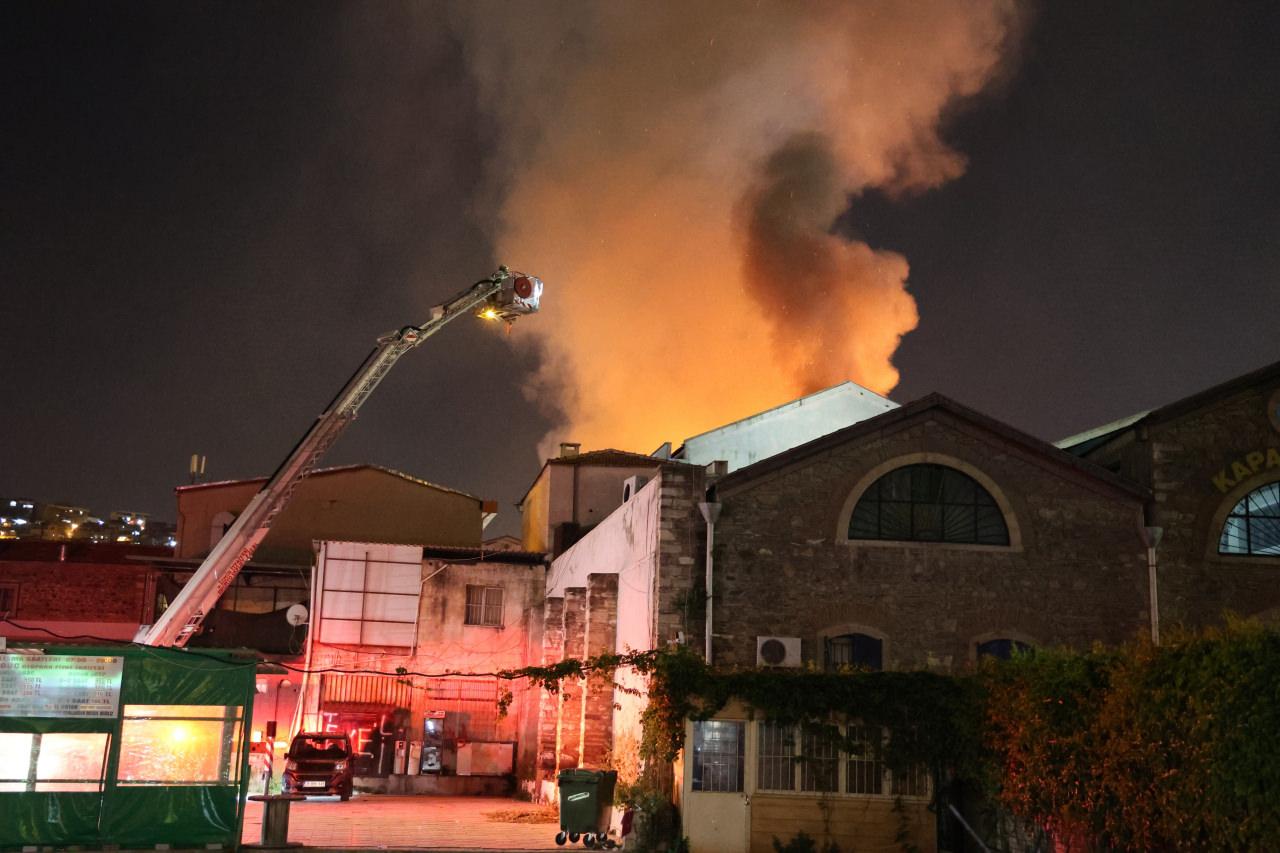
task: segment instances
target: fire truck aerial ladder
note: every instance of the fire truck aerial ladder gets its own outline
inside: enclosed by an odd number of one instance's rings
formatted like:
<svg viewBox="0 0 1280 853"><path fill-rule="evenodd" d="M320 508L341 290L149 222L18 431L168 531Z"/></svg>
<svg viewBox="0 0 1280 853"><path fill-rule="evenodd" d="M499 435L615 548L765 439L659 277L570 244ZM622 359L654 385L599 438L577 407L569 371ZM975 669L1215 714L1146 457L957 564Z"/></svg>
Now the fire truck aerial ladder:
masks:
<svg viewBox="0 0 1280 853"><path fill-rule="evenodd" d="M431 310L430 320L419 326L408 326L380 337L372 352L228 529L170 605L152 626L142 626L134 640L145 645L182 647L200 630L203 620L248 561L267 534L274 518L287 504L298 483L312 471L318 460L354 419L360 407L399 359L457 317L472 310L481 318L510 322L538 310L544 283L535 277L503 268Z"/></svg>

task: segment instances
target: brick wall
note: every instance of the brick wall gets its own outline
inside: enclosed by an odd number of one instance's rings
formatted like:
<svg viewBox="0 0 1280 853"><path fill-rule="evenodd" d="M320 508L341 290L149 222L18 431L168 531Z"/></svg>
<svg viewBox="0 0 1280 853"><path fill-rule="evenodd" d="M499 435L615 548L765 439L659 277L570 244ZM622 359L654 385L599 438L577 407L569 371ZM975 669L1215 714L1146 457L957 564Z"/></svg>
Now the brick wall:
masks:
<svg viewBox="0 0 1280 853"><path fill-rule="evenodd" d="M957 668L968 664L976 640L1008 635L1038 643L1086 646L1093 641L1117 642L1132 638L1148 624L1145 551L1139 536L1141 500L939 409L930 409L890 429L856 438L781 470L722 491L723 512L715 534L715 632L733 637L714 641L716 664L755 666L757 635L800 636L806 660L822 661L822 634L855 631L883 635L885 668ZM887 543L846 543L838 529L852 491L882 462L933 453L940 464L952 459L986 475L1006 497L1022 542L1019 548Z"/></svg>
<svg viewBox="0 0 1280 853"><path fill-rule="evenodd" d="M612 742L612 723L614 704L613 677L593 674L584 682L585 694L581 724L581 767L604 767L608 760ZM585 626L584 625L586 657L614 652L616 643L618 575L614 574L591 574L588 579Z"/></svg>
<svg viewBox="0 0 1280 853"><path fill-rule="evenodd" d="M561 701L559 695L543 690L541 695L538 731L538 764L539 778L551 778L558 768L558 742ZM561 596L546 599L544 613L542 662L547 665L564 659L564 600Z"/></svg>
<svg viewBox="0 0 1280 853"><path fill-rule="evenodd" d="M558 769L577 767L581 765L581 726L584 698L584 686L582 681L577 679L564 679L561 683L558 740ZM582 588L570 588L565 591L563 613L564 657L581 659L584 655L585 645L586 590Z"/></svg>
<svg viewBox="0 0 1280 853"><path fill-rule="evenodd" d="M17 612L10 617L18 621L101 622L141 622L147 614L147 578L151 570L148 566L132 564L121 565L93 563L0 561L0 584L17 587L18 597Z"/></svg>

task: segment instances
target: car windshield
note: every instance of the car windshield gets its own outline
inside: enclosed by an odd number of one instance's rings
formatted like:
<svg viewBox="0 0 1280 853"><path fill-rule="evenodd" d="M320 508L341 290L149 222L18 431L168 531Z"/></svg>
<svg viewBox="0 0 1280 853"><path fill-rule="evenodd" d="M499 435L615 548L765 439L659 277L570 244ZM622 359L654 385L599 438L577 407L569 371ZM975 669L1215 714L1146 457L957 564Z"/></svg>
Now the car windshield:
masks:
<svg viewBox="0 0 1280 853"><path fill-rule="evenodd" d="M347 739L343 737L309 737L299 736L293 740L290 750L290 754L292 758L308 760L329 759L338 760L349 757L350 751Z"/></svg>

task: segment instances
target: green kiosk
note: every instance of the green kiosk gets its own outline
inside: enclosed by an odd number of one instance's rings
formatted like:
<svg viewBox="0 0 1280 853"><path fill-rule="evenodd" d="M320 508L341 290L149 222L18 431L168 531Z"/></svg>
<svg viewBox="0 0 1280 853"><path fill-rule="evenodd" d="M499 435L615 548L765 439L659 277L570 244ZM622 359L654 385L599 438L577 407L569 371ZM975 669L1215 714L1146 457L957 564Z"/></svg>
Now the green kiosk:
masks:
<svg viewBox="0 0 1280 853"><path fill-rule="evenodd" d="M13 643L0 652L0 851L39 847L235 849L239 846L247 784L246 722L251 720L257 660L251 652L155 648L135 645L95 646Z"/></svg>

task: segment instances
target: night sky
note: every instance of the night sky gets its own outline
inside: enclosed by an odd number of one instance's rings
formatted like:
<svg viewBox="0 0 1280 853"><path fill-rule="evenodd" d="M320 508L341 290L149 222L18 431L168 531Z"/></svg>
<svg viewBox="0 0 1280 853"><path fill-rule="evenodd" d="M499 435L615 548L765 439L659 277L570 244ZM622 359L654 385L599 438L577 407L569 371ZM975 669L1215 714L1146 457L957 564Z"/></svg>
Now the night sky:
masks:
<svg viewBox="0 0 1280 853"><path fill-rule="evenodd" d="M505 128L483 109L460 39L441 7L438 27L401 21L403 10L390 5L10 3L0 8L1 107L0 348L5 366L0 435L0 495L174 516L172 488L185 481L189 454L206 453L212 480L268 474L384 331L425 320L428 307L508 261L538 273L538 258L497 258L485 204L496 189L485 162ZM935 390L1049 440L1185 395L1280 358L1280 7L1273 5L1071 3L1035 5L1006 77L945 120L944 137L970 161L965 175L928 193L897 199L872 191L853 199L836 232L907 256L920 322L896 351L901 383L890 395L901 403ZM516 501L539 469L536 446L553 421L521 392L539 359L529 347L512 347L497 328L460 320L401 363L323 464L375 462L502 502L498 533L517 528Z"/></svg>

